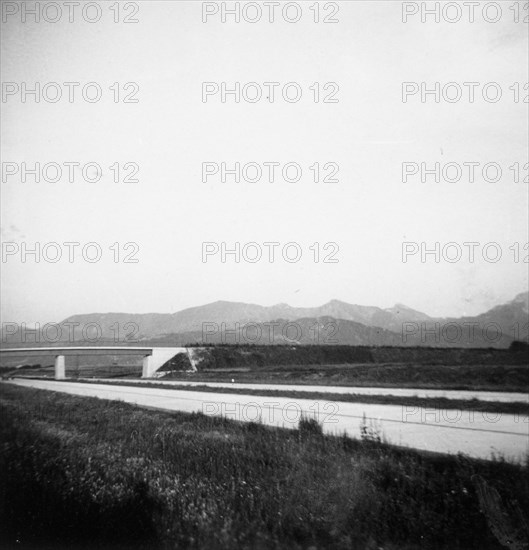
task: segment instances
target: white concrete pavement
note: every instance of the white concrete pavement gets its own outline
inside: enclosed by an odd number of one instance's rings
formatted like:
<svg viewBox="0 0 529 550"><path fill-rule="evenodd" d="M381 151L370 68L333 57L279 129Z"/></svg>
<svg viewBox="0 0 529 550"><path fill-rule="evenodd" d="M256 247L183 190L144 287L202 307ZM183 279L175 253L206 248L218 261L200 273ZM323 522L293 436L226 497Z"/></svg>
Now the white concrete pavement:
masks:
<svg viewBox="0 0 529 550"><path fill-rule="evenodd" d="M156 379L133 379L123 380L123 382L151 383L162 384L170 386L205 386L213 388L230 388L260 390L268 390L325 393L371 395L387 395L405 397L434 398L441 398L467 400L477 399L482 401L499 402L519 402L529 404L529 394L517 392L478 391L468 390L448 390L405 388L346 386L306 385L255 383L206 382L194 381L164 380L156 377ZM109 379L94 379L104 383ZM120 383L120 380L113 379L111 383Z"/></svg>

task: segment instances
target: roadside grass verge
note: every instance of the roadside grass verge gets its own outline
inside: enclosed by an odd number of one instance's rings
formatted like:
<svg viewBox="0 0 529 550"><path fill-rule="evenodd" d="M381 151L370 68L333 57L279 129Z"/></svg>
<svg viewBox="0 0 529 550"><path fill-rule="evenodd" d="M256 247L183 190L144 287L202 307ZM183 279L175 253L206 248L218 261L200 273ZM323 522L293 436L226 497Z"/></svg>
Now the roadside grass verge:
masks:
<svg viewBox="0 0 529 550"><path fill-rule="evenodd" d="M529 508L529 464L515 465L502 460L481 462L463 457L433 456L386 446L373 441L323 435L315 424L304 420L297 432L250 423L244 424L203 415L144 410L128 404L0 384L0 470L0 525L3 548L119 548L298 549L319 548L342 549L500 549L505 537L524 548L524 516Z"/></svg>
<svg viewBox="0 0 529 550"><path fill-rule="evenodd" d="M112 379L105 379L103 383L118 386L143 387L179 391L192 391L278 397L352 403L379 404L426 408L439 410L444 409L469 410L481 412L520 415L529 417L529 403L515 402L505 402L483 401L476 399L467 400L443 398L428 398L381 395L346 394L336 393L295 391L286 389L281 390L233 388L227 385L221 388L203 385L177 386L152 382L116 381ZM103 382L83 379L74 381L81 383L96 384Z"/></svg>
<svg viewBox="0 0 529 550"><path fill-rule="evenodd" d="M172 372L167 375L167 379L172 379L202 382L227 382L234 378L237 382L287 384L306 384L352 386L371 386L428 389L523 392L529 391L529 364L521 365L483 365L477 364L465 365L385 364L345 364L343 365L298 365L270 366L248 369L244 371L227 369L221 372L214 370L200 371L196 373Z"/></svg>

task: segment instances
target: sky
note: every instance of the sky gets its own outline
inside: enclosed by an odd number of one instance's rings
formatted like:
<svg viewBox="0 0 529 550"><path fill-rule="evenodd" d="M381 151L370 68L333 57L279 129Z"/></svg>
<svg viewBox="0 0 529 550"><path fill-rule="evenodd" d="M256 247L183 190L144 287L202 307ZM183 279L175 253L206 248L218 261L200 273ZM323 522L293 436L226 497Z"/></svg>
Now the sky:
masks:
<svg viewBox="0 0 529 550"><path fill-rule="evenodd" d="M484 22L479 4L475 22L421 21L419 13L403 23L401 1L338 2L337 23L314 23L313 2L297 2L303 17L294 24L281 18L282 3L272 24L264 16L257 23L222 21L218 13L203 22L202 1L120 2L119 23L110 3L100 2L101 20L90 24L77 14L54 23L15 13L1 23L1 77L3 84L61 83L62 98L55 103L16 92L2 99L1 240L2 244L1 322L56 322L74 314L96 312L171 312L219 300L315 307L333 299L388 308L398 302L435 316L473 315L510 300L528 288L528 187L527 183L528 123L528 28L505 3L498 23ZM419 173L402 182L403 162L418 164L479 163L473 183L464 172L459 182L421 180ZM265 175L257 182L210 176L203 182L204 162L222 165L279 162L279 173L271 183ZM263 96L258 102L221 100L220 93L202 98L203 83L258 83ZM456 103L413 94L403 103L402 83L461 83L462 99ZM203 257L203 243L213 243L208 250L256 242L264 256L254 263L218 253ZM61 164L64 172L59 182L21 178L22 162L30 169L36 162ZM464 254L456 261L420 255L421 247L433 248L435 242L457 244L444 250L451 259L458 246ZM90 104L79 91L89 81L101 85L101 100ZM284 101L281 91L288 82L297 82L303 93L298 102ZM492 82L503 91L500 101L490 103L482 98L483 84ZM85 181L81 167L96 162L104 172L98 182ZM303 169L299 181L284 181L281 167L295 162ZM100 261L88 262L81 252L86 243L98 243L101 253ZM486 163L498 163L503 176L496 182L492 170L485 180L480 172ZM281 254L286 243L298 243L287 250L302 252L299 261L286 262ZM266 98L265 82L279 82L273 103ZM464 82L477 82L475 102L470 103ZM330 170L328 163L340 167L334 181L321 181ZM72 104L64 82L79 82ZM325 83L337 83L336 104L321 100L336 87ZM275 262L269 262L267 242L277 242ZM40 242L41 257L21 253ZM79 162L70 183L65 162ZM55 249L46 243L60 243L61 259L52 263ZM66 242L80 243L69 262ZM467 242L476 242L474 261L469 261ZM138 165L137 182L122 181ZM314 102L314 82L320 83L320 101ZM314 181L314 163L320 163L320 182ZM403 261L403 242L414 252ZM520 166L519 182L514 181L514 162ZM515 103L513 84L518 82L520 99ZM120 166L119 182L113 180L116 163ZM85 172L88 180L96 173L89 165ZM320 2L320 20L328 14ZM246 247L248 259L258 248ZM98 248L85 248L88 258ZM126 15L138 23L121 22ZM137 103L122 102L127 95Z"/></svg>

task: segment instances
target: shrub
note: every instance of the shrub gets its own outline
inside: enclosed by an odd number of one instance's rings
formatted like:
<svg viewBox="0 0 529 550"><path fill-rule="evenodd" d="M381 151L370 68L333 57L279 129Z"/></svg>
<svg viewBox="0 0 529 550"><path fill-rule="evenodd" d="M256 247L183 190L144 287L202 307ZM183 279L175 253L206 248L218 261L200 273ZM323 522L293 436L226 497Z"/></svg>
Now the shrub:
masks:
<svg viewBox="0 0 529 550"><path fill-rule="evenodd" d="M305 436L323 436L323 429L322 427L315 418L301 416L299 423L298 428L300 435Z"/></svg>

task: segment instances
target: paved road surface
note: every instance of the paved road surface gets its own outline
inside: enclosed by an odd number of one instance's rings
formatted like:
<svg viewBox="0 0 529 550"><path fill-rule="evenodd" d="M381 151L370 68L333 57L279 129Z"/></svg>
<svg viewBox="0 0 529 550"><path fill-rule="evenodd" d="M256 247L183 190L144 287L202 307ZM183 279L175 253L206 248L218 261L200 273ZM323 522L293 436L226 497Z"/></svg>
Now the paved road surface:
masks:
<svg viewBox="0 0 529 550"><path fill-rule="evenodd" d="M199 385L217 388L258 389L286 391L346 394L375 395L387 395L409 397L458 399L465 400L477 399L484 401L507 402L518 402L529 403L529 394L512 392L500 392L426 389L404 388L362 387L302 385L254 383L206 382L194 381L185 381L154 379L129 379L122 382L147 383L153 383L180 386L195 386ZM96 379L104 384L109 379ZM119 380L112 380L112 383L119 383Z"/></svg>
<svg viewBox="0 0 529 550"><path fill-rule="evenodd" d="M221 415L238 420L253 421L259 418L266 424L291 428L296 428L301 414L316 417L327 433L347 433L352 437L359 437L362 420L365 413L368 423L378 427L388 441L392 443L430 451L452 453L461 452L477 458L491 458L492 454L500 454L520 462L529 452L529 421L528 416L485 413L469 411L421 409L416 407L403 407L392 405L337 403L321 400L251 396L193 391L177 392L171 390L98 384L22 379L14 379L10 383L25 386L107 399L120 400L130 403L167 410L175 410L187 412L201 412L211 415Z"/></svg>

